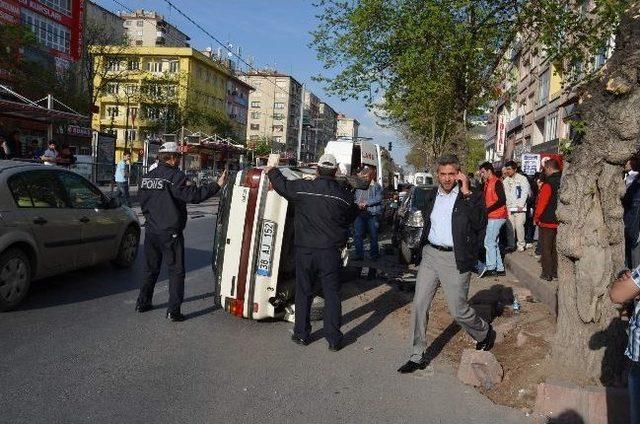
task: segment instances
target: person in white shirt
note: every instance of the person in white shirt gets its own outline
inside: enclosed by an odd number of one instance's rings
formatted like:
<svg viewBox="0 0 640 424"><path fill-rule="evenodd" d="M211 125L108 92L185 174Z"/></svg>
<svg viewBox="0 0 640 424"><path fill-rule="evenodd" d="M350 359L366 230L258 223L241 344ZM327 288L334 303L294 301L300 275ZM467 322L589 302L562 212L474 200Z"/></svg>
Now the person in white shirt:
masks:
<svg viewBox="0 0 640 424"><path fill-rule="evenodd" d="M624 166L625 176L625 186L628 188L638 175L639 174L638 169L638 162L635 157L628 160L627 161Z"/></svg>
<svg viewBox="0 0 640 424"><path fill-rule="evenodd" d="M503 183L505 189L506 203L509 215L507 230L508 240L508 247L511 251L516 249L516 237L517 239L517 251L524 251L526 246L525 235L525 225L527 214L527 199L531 194L531 190L528 179L523 175L517 172L518 166L515 161L508 161L505 165Z"/></svg>

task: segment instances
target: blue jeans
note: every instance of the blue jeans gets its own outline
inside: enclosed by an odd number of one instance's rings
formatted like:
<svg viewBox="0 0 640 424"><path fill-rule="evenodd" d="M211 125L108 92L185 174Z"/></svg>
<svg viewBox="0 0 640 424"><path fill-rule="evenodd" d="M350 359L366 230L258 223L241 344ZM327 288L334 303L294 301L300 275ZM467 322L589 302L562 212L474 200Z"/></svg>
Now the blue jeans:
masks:
<svg viewBox="0 0 640 424"><path fill-rule="evenodd" d="M628 378L628 387L630 411L630 423L635 424L640 423L640 363L631 360L631 366Z"/></svg>
<svg viewBox="0 0 640 424"><path fill-rule="evenodd" d="M485 235L484 244L486 251L486 269L489 270L504 271L504 267L501 256L498 241L500 234L500 230L506 221L506 219L489 219L488 222Z"/></svg>
<svg viewBox="0 0 640 424"><path fill-rule="evenodd" d="M129 186L128 182L117 182L117 192L118 190L117 196L121 198L124 205L130 207Z"/></svg>
<svg viewBox="0 0 640 424"><path fill-rule="evenodd" d="M354 225L355 232L354 237L354 241L357 257L364 258L364 237L366 233L368 233L370 242L370 260L376 260L379 258L378 235L378 230L379 224L377 216L366 213L361 213L356 219Z"/></svg>

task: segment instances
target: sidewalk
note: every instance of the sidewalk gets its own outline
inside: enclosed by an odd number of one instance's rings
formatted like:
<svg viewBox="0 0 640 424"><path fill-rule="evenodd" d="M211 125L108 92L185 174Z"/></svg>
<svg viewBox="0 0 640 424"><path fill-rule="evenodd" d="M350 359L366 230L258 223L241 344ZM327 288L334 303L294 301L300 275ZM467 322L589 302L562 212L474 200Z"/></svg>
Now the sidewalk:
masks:
<svg viewBox="0 0 640 424"><path fill-rule="evenodd" d="M514 252L506 255L504 260L507 270L518 279L519 283L530 290L534 296L547 306L553 315L557 317L557 302L558 280L550 282L540 279L541 268L540 264L533 255L533 248L523 252Z"/></svg>

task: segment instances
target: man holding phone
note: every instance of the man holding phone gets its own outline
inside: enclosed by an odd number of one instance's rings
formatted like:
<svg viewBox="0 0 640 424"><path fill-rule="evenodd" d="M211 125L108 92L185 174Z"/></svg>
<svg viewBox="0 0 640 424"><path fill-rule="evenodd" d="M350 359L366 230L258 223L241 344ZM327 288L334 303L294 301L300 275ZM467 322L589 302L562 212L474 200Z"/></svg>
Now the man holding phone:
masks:
<svg viewBox="0 0 640 424"><path fill-rule="evenodd" d="M487 221L482 193L471 192L467 175L460 171L460 165L456 156L449 155L439 158L437 170L438 188L427 192L423 212L424 222L422 259L418 271L412 311L411 354L409 361L397 370L401 373L411 373L428 365L429 358L424 357L427 350L426 333L430 306L438 286L442 284L450 313L461 327L477 341L476 350L490 350L495 342L496 334L491 325L478 316L468 303L468 292L471 273L476 267L480 237Z"/></svg>

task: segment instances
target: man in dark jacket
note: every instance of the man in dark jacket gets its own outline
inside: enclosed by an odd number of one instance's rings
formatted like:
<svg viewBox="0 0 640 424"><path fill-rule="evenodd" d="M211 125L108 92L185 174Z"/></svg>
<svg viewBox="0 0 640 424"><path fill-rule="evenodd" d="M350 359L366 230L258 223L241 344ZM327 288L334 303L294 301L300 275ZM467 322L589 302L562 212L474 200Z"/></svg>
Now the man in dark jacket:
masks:
<svg viewBox="0 0 640 424"><path fill-rule="evenodd" d="M167 264L169 276L169 303L166 317L175 322L184 321L186 317L180 312L184 296L184 279L185 275L184 258L184 242L183 233L187 219L186 203L199 203L215 195L226 182L226 170L216 182L199 188L194 185L189 185L185 174L177 168L181 156L176 142L167 142L162 145L159 151L160 165L143 176L140 187L141 208L146 220L144 248L145 263L142 283L135 310L142 313L152 309L152 297L160 270L163 256Z"/></svg>
<svg viewBox="0 0 640 424"><path fill-rule="evenodd" d="M560 186L561 179L560 166L557 160L553 159L548 159L544 165L544 172L545 178L539 192L534 215L534 222L539 228L539 241L541 248L541 256L542 272L540 278L547 281L551 281L557 278L557 272L558 262L556 242L557 230L559 223L556 214L558 199L558 193Z"/></svg>
<svg viewBox="0 0 640 424"><path fill-rule="evenodd" d="M496 334L491 325L481 319L469 305L467 297L471 272L475 269L478 257L478 240L487 222L487 216L481 192L471 192L468 177L461 171L458 159L454 156L444 156L438 160L437 175L439 186L427 194L423 213L424 221L422 258L418 271L412 313L411 347L412 351L410 360L397 370L401 373L410 373L426 367L429 359L424 356L427 349L426 336L429 308L438 287L442 283L450 312L459 325L477 341L476 350L490 350L495 342Z"/></svg>
<svg viewBox="0 0 640 424"><path fill-rule="evenodd" d="M357 215L358 209L354 202L354 192L342 186L335 180L337 165L334 155L324 154L318 162L318 177L313 180L287 180L277 168L269 168L267 174L275 191L295 205L294 223L296 255L295 260L296 270L295 322L292 340L299 345L307 345L311 329L310 318L310 311L313 295L313 280L317 277L321 283L325 301L324 318L324 332L331 351L338 351L342 345L340 287L339 274L342 260L341 251L346 246L348 229Z"/></svg>

